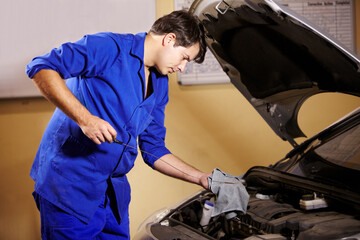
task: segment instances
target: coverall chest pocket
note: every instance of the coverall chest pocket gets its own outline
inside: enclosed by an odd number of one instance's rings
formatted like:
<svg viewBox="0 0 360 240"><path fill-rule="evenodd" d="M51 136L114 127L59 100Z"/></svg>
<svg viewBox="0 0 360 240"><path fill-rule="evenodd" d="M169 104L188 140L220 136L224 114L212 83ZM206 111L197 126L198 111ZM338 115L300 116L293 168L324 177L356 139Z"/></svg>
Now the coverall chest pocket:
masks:
<svg viewBox="0 0 360 240"><path fill-rule="evenodd" d="M135 110L131 118L127 123L127 129L133 136L137 136L141 133L146 129L153 119L153 118L151 114L154 106L152 105L139 105Z"/></svg>

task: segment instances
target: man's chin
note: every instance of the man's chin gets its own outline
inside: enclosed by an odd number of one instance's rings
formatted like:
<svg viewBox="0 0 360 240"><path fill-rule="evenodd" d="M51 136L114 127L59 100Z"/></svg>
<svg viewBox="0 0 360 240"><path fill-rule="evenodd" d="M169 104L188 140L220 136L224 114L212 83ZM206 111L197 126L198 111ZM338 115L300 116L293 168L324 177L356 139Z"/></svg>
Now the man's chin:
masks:
<svg viewBox="0 0 360 240"><path fill-rule="evenodd" d="M157 71L162 75L166 75L171 73L171 70L167 70L161 69L163 70L156 68Z"/></svg>

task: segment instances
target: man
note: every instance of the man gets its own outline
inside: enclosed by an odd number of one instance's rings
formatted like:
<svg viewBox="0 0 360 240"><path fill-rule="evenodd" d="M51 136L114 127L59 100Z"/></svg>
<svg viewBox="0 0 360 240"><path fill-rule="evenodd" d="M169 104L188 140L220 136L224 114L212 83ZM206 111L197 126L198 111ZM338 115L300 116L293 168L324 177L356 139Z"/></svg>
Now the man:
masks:
<svg viewBox="0 0 360 240"><path fill-rule="evenodd" d="M41 215L42 239L129 239L128 205L130 200L130 188L125 174L133 167L137 152L136 148L138 139L144 161L153 168L165 174L209 188L207 178L211 173L204 173L188 165L172 154L165 146L164 108L168 101L168 81L167 74L184 70L187 62L194 60L199 63L203 61L206 48L201 26L195 17L184 11L175 11L157 20L148 33L130 34L101 33L87 36L74 43L66 43L45 55L34 58L27 68L28 75L46 98L57 106L42 139L30 174L35 182L34 196ZM124 144L112 143L115 139Z"/></svg>

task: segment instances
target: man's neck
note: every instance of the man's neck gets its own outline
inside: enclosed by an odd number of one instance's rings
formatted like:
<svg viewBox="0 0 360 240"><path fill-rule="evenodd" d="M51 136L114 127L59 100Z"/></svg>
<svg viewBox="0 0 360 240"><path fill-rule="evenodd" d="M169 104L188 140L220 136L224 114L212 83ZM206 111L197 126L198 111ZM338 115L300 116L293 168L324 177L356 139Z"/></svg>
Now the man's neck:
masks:
<svg viewBox="0 0 360 240"><path fill-rule="evenodd" d="M155 66L157 52L158 52L161 46L162 36L157 35L150 33L148 33L145 38L144 49L144 62L145 68L149 68L148 69L154 66Z"/></svg>

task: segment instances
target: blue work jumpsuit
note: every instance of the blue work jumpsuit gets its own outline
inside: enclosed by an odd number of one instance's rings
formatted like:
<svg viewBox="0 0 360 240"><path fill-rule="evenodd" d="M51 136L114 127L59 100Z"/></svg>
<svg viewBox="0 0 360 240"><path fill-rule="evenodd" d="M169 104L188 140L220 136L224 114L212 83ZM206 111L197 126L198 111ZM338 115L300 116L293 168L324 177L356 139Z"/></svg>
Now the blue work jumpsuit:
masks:
<svg viewBox="0 0 360 240"><path fill-rule="evenodd" d="M52 69L58 72L74 95L92 114L101 118L110 123L117 132L117 139L136 148L138 138L139 148L153 155L142 153L144 161L152 167L157 158L171 152L165 146L164 108L168 101L168 78L152 68L149 78L149 82L152 86L153 92L148 98L144 99L145 94L144 45L146 33L133 34L118 34L106 32L86 36L74 43L66 43L46 54L35 58L28 64L26 70L27 74L31 79L40 69ZM35 182L35 192L54 205L88 224L107 193L116 204L114 214L120 222L122 217L126 216L130 199L130 188L126 175L134 165L137 154L137 149L113 143L104 143L97 145L85 136L77 124L60 110L56 109L45 131L32 167L30 175Z"/></svg>

